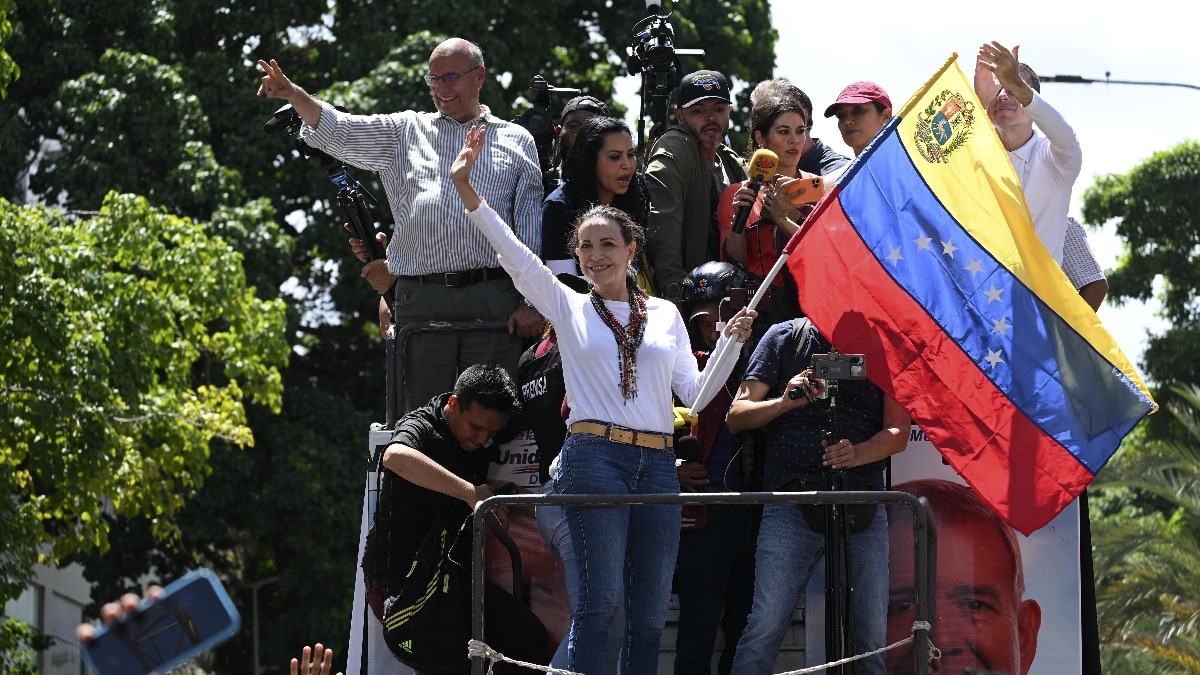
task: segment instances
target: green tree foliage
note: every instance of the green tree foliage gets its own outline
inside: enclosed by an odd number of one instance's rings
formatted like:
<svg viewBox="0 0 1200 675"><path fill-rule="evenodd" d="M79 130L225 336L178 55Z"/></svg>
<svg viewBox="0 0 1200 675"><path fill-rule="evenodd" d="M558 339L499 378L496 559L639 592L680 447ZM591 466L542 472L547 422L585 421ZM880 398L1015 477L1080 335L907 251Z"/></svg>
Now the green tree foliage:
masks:
<svg viewBox="0 0 1200 675"><path fill-rule="evenodd" d="M4 49L0 48L0 99L5 98L8 85L19 77L20 73L19 67L11 57ZM12 35L12 24L8 16L14 5L13 0L0 0L0 47Z"/></svg>
<svg viewBox="0 0 1200 675"><path fill-rule="evenodd" d="M51 162L38 173L33 187L49 201L68 200L78 208L94 208L109 190L132 191L140 188L141 194L182 214L201 216L211 213L214 205L204 199L227 193L226 201L237 201L240 185L230 171L217 169L214 177L183 162L200 162L213 154L200 139L208 137L207 121L195 96L190 94L177 68L166 67L153 57L110 49L102 55L95 70L61 84L55 108L62 125L57 136L69 161ZM176 125L160 124L162 118L176 120Z"/></svg>
<svg viewBox="0 0 1200 675"><path fill-rule="evenodd" d="M1095 483L1104 517L1096 520L1093 541L1097 556L1097 594L1105 672L1114 674L1179 673L1200 673L1200 606L1195 589L1200 588L1200 387L1175 388L1176 398L1169 408L1187 434L1185 440L1152 440L1129 443Z"/></svg>
<svg viewBox="0 0 1200 675"><path fill-rule="evenodd" d="M1087 223L1100 224L1116 219L1118 235L1127 243L1116 269L1109 274L1110 297L1119 303L1128 299L1146 300L1155 295L1155 281L1162 281L1158 298L1163 304L1163 314L1172 326L1166 333L1150 338L1143 365L1149 379L1166 388L1175 383L1200 382L1200 353L1194 347L1200 343L1200 303L1196 299L1196 289L1200 287L1200 141L1187 141L1169 150L1158 152L1125 174L1114 174L1101 177L1084 193L1082 213Z"/></svg>
<svg viewBox="0 0 1200 675"><path fill-rule="evenodd" d="M0 672L9 675L38 675L36 659L37 652L50 648L53 644L54 640L38 633L30 628L25 622L12 618L0 619Z"/></svg>
<svg viewBox="0 0 1200 675"><path fill-rule="evenodd" d="M249 374L228 369L279 362L275 344L234 342L171 376L190 377L192 389L223 377L245 390L244 421L206 445L211 476L193 466L160 469L188 476L148 490L140 506L164 498L171 513L98 512L86 528L108 527L109 554L83 553L96 598L112 598L149 572L166 581L201 562L220 571L249 622L249 583L278 576L261 594L263 664L284 664L302 642L336 641L346 634L354 573L368 423L382 419L385 395L383 344L375 327L378 299L359 278L330 184L319 161L302 158L292 140L264 134L262 127L280 103L254 97L259 77L256 58L276 58L293 80L331 102L361 113L433 108L423 78L430 49L448 34L468 37L484 47L491 77L481 97L496 115L510 119L527 108L530 82L540 73L552 84L611 99L614 78L626 72L625 51L646 11L641 3L599 3L589 0L477 4L437 1L285 0L264 4L238 0L142 1L24 0L8 5L13 34L2 46L23 69L0 110L0 179L11 202L24 203L28 195L76 211L129 209L128 197L103 202L110 190L144 196L137 204L157 222L194 223L210 242L223 241L241 254L240 273L278 327L277 298L286 304L287 369L281 372L282 396L253 400ZM770 27L769 0L681 0L669 3L677 48L702 48L707 56L680 56L683 71L714 67L744 84L773 76L775 31ZM65 480L114 480L112 463L99 467L64 460ZM31 513L12 522L2 513L6 534L29 536L41 504L21 502ZM217 659L244 668L251 650L246 630ZM125 344L133 344L147 327L127 321L105 325L106 336L129 329ZM372 176L351 170L380 200L384 193ZM748 111L748 86L741 91L735 125ZM143 428L131 442L167 444ZM168 520L174 523L168 545L155 536ZM381 201L374 214L386 227L391 211ZM131 367L133 355L110 364L113 372ZM0 558L0 567L20 560L21 549ZM92 256L102 262L118 254L114 251ZM253 449L238 446L253 432ZM64 282L53 293L73 292Z"/></svg>
<svg viewBox="0 0 1200 675"><path fill-rule="evenodd" d="M111 193L98 213L80 219L66 218L50 210L0 201L2 250L22 252L0 258L0 324L7 350L0 362L0 493L19 497L0 500L4 527L0 547L28 562L41 544L51 544L55 561L79 549L108 549L108 528L102 514L149 517L159 538L178 538L177 515L187 496L200 488L210 471L210 441L218 438L240 447L253 444L242 401L247 398L278 410L282 388L279 366L286 362L283 302L257 299L244 282L239 254L191 221L154 210L144 198ZM32 571L26 566L4 570L2 598L15 597Z"/></svg>

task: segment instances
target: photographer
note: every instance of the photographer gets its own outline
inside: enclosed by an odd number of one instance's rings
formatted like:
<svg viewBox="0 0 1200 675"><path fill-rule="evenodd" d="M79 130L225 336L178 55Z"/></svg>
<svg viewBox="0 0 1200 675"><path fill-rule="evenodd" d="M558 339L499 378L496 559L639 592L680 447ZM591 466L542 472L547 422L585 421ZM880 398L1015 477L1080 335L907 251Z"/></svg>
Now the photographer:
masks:
<svg viewBox="0 0 1200 675"><path fill-rule="evenodd" d="M730 432L763 428L766 444L764 489L770 491L825 491L829 474L837 472L849 490L883 490L885 459L907 447L910 416L892 399L864 378L837 383L836 419L828 397L831 383L814 377L810 363L814 354L830 352L830 346L804 318L773 324L756 347L726 419ZM756 553L754 598L749 622L738 643L732 672L739 675L772 674L777 651L792 620L792 613L812 569L825 550L826 536L821 527L823 508L779 503L765 505ZM848 646L856 655L884 647L888 595L887 522L883 508L875 504L859 515L850 531L851 569L842 573L853 588L854 643ZM857 673L884 674L884 656L879 654L858 662ZM807 519L817 512L817 525Z"/></svg>
<svg viewBox="0 0 1200 675"><path fill-rule="evenodd" d="M457 373L473 363L497 361L513 372L524 347L522 339L538 335L543 321L534 309L524 306L508 275L498 266L496 250L470 224L445 173L471 127L482 122L495 130L488 137L488 161L478 168L480 191L525 244L537 250L540 242L539 206L544 195L538 158L532 136L518 125L496 118L480 101L480 92L488 75L482 52L476 44L454 37L439 44L430 55L426 78L437 113L409 111L371 116L343 114L290 81L275 61L258 61L264 73L258 95L287 100L305 122L301 138L308 144L352 165L379 173L396 223L385 261L375 260L364 266L362 275L379 294L395 292L395 325L431 320L508 321L509 336L486 330L452 336L414 335L406 350L422 356L407 363L404 400L411 409L451 387Z"/></svg>

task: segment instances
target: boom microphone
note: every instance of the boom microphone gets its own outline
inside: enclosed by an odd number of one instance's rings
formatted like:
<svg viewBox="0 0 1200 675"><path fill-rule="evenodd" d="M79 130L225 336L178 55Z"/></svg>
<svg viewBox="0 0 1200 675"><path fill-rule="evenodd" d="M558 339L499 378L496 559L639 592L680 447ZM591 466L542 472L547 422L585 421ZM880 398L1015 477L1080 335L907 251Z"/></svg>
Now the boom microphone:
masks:
<svg viewBox="0 0 1200 675"><path fill-rule="evenodd" d="M748 204L739 207L732 224L731 230L735 233L742 233L758 192L763 184L774 177L778 162L778 155L770 150L763 148L754 152L749 165L750 180L748 186L753 192L754 199Z"/></svg>

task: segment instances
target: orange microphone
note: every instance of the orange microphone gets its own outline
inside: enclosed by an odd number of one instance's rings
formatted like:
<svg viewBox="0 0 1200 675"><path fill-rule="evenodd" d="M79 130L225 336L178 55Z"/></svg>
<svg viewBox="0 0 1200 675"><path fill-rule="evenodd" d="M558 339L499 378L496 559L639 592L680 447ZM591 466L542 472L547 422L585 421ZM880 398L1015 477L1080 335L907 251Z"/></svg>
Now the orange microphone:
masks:
<svg viewBox="0 0 1200 675"><path fill-rule="evenodd" d="M750 178L748 186L756 196L763 184L773 178L778 164L778 157L776 153L764 148L755 151L748 166ZM731 226L732 232L739 233L743 232L747 220L753 203L739 207Z"/></svg>

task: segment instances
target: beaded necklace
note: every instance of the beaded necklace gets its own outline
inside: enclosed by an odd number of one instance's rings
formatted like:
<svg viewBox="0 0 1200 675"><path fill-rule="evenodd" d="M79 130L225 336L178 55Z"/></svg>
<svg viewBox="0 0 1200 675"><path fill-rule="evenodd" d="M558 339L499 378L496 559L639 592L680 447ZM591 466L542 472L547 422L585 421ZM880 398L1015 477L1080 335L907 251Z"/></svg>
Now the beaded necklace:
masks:
<svg viewBox="0 0 1200 675"><path fill-rule="evenodd" d="M637 382L637 353L643 338L647 315L646 294L635 285L628 284L630 312L628 327L622 326L605 304L604 300L594 287L590 293L591 303L600 317L613 333L617 343L620 374L620 383L623 399L627 401L636 397L638 389Z"/></svg>

